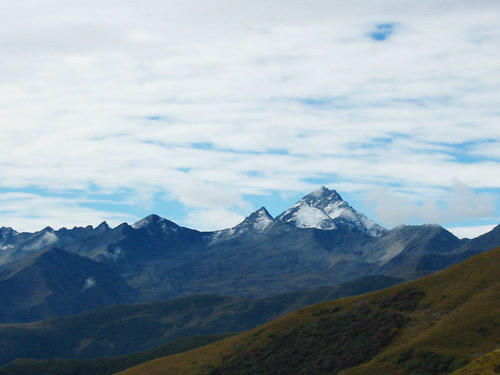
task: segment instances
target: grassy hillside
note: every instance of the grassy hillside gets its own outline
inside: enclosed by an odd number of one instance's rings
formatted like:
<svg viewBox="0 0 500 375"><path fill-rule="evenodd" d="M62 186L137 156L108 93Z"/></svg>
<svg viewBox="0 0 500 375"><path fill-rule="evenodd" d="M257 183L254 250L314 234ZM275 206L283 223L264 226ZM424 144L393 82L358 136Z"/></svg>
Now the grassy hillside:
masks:
<svg viewBox="0 0 500 375"><path fill-rule="evenodd" d="M500 350L496 350L475 360L471 363L465 367L453 373L452 375L493 375L500 374Z"/></svg>
<svg viewBox="0 0 500 375"><path fill-rule="evenodd" d="M160 357L184 352L232 336L232 334L220 334L218 335L210 335L185 338L168 343L152 350L123 356L84 360L54 359L43 360L19 359L0 368L0 375L37 375L41 374L60 375L109 375L135 365Z"/></svg>
<svg viewBox="0 0 500 375"><path fill-rule="evenodd" d="M365 295L324 303L303 309L245 333L192 351L151 361L124 371L121 375L149 374L202 375L245 374L274 375L284 374L401 375L435 375L452 373L478 357L494 350L500 345L500 248L477 256L441 272L416 281Z"/></svg>
<svg viewBox="0 0 500 375"><path fill-rule="evenodd" d="M308 291L296 292L260 299L211 295L202 295L146 304L114 306L84 313L79 315L24 324L10 324L0 325L0 366L18 358L44 359L57 358L92 358L121 355L147 350L182 337L230 332L245 331L298 308L322 301L384 288L399 283L401 279L379 276L374 276L331 287L326 287Z"/></svg>

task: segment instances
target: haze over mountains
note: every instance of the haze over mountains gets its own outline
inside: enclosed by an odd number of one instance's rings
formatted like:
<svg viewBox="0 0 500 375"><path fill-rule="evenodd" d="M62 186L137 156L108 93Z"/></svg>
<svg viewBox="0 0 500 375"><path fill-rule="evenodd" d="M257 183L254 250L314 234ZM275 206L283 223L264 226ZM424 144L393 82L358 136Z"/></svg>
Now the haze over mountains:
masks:
<svg viewBox="0 0 500 375"><path fill-rule="evenodd" d="M26 321L76 313L101 306L127 302L144 302L205 293L236 296L261 297L337 284L371 275L385 275L411 279L431 273L500 244L500 227L476 239L462 241L439 225L399 226L389 231L355 210L335 191L322 187L306 196L276 218L272 218L265 208L259 209L234 228L211 232L202 232L180 226L156 215L151 215L131 225L125 223L111 229L105 222L95 228L91 226L56 230L48 227L37 233L18 233L12 228L0 228L0 300L5 302L0 312L0 319L5 322ZM78 303L71 300L79 295Z"/></svg>

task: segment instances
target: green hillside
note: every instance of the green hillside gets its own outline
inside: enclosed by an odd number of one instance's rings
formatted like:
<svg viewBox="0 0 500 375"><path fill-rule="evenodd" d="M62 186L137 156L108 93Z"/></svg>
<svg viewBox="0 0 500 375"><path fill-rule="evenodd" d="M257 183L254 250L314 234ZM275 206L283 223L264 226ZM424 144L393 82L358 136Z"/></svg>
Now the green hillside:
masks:
<svg viewBox="0 0 500 375"><path fill-rule="evenodd" d="M475 360L468 365L461 369L456 371L451 375L493 375L500 374L500 350L496 350Z"/></svg>
<svg viewBox="0 0 500 375"><path fill-rule="evenodd" d="M441 272L416 281L365 295L328 302L303 309L245 333L186 353L160 358L126 370L120 375L151 374L199 375L250 374L260 375L299 374L386 375L427 375L450 374L475 359L498 348L500 343L500 248L477 256Z"/></svg>

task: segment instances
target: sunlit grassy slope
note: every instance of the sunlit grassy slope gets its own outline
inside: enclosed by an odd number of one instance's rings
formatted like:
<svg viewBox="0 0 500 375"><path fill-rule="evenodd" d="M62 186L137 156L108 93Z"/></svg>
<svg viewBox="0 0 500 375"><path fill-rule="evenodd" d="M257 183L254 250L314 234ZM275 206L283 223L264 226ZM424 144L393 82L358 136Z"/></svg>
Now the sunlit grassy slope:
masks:
<svg viewBox="0 0 500 375"><path fill-rule="evenodd" d="M493 375L500 374L500 350L496 350L475 360L471 363L465 367L453 373L452 375Z"/></svg>
<svg viewBox="0 0 500 375"><path fill-rule="evenodd" d="M262 375L296 374L389 375L393 374L410 375L427 375L451 373L479 357L500 347L500 248L477 256L441 272L416 281L374 293L324 303L303 309L245 333L189 352L157 359L126 370L121 375L149 374L196 375L255 374Z"/></svg>

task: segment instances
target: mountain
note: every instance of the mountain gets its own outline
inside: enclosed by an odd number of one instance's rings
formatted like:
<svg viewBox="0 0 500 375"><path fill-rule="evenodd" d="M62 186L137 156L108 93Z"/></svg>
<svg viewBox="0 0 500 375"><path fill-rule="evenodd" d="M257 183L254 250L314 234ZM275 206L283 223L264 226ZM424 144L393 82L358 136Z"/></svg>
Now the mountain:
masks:
<svg viewBox="0 0 500 375"><path fill-rule="evenodd" d="M250 236L263 233L274 223L274 220L265 207L263 207L254 212L244 220L244 221L233 228L214 232L211 237L211 244L226 240L243 236Z"/></svg>
<svg viewBox="0 0 500 375"><path fill-rule="evenodd" d="M299 228L313 228L325 230L329 230L346 229L363 233L372 237L379 237L388 231L354 209L346 202L342 198L335 190L330 190L323 186L322 187L306 196L296 203L290 208L277 217L277 220L285 223L289 223Z"/></svg>
<svg viewBox="0 0 500 375"><path fill-rule="evenodd" d="M104 222L95 228L91 226L54 230L49 227L34 233L19 233L10 228L0 228L0 264L13 264L55 246L107 266L110 273L123 280L136 293L133 302L147 302L198 294L217 294L250 297L262 297L342 283L362 277L382 274L400 277L409 280L425 275L465 259L478 252L500 245L499 231L495 230L476 240L460 240L439 225L400 226L388 231L351 207L336 191L322 187L298 200L291 208L274 218L263 207L251 214L241 223L232 228L210 232L202 232L180 226L169 220L156 215L151 215L131 225L124 223L112 229ZM34 284L43 284L42 280L33 280ZM78 312L73 306L66 311ZM47 310L46 317L54 310Z"/></svg>
<svg viewBox="0 0 500 375"><path fill-rule="evenodd" d="M119 373L120 375L151 374L207 375L252 374L267 375L286 374L399 375L423 374L440 375L456 371L482 354L490 353L498 347L500 334L500 272L500 247L474 257L438 273L409 283L365 295L327 302L302 309L247 332L186 353L155 359ZM459 374L470 373L464 368Z"/></svg>
<svg viewBox="0 0 500 375"><path fill-rule="evenodd" d="M78 255L56 248L52 248L0 267L0 322L13 322L32 321L51 316L59 316L73 314L86 310L113 304L129 302L135 299L135 293L109 266Z"/></svg>
<svg viewBox="0 0 500 375"><path fill-rule="evenodd" d="M121 355L150 349L176 339L196 335L215 334L248 330L286 313L308 305L331 299L360 294L401 283L401 279L379 276L365 278L336 286L319 288L314 290L290 293L259 299L210 295L200 295L146 304L109 306L73 316L23 324L10 324L0 325L0 365L19 358L91 358Z"/></svg>
<svg viewBox="0 0 500 375"><path fill-rule="evenodd" d="M50 247L58 240L57 236L52 228L47 227L41 231L34 233L19 233L11 228L2 227L0 230L0 264L3 264L15 261L41 251Z"/></svg>
<svg viewBox="0 0 500 375"><path fill-rule="evenodd" d="M427 254L421 258L417 267L419 270L424 269L428 271L435 271L443 269L451 265L462 261L472 256L480 253L486 249L492 249L500 244L500 224L491 231L471 240L467 241L450 253L440 254Z"/></svg>
<svg viewBox="0 0 500 375"><path fill-rule="evenodd" d="M381 250L375 260L382 265L375 272L382 274L403 277L408 279L423 276L429 273L421 264L421 258L429 254L448 254L461 246L464 242L442 227L438 225L423 225L419 226L399 226L391 230L376 243L376 248Z"/></svg>

